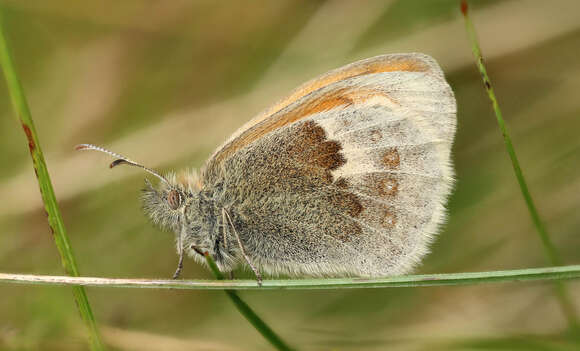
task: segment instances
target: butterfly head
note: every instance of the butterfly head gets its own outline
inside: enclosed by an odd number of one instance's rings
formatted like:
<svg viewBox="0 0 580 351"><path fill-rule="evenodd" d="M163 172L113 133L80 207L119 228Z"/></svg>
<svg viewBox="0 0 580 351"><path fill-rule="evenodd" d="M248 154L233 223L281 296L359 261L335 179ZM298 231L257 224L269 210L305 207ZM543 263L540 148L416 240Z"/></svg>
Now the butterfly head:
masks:
<svg viewBox="0 0 580 351"><path fill-rule="evenodd" d="M144 212L152 221L155 224L164 230L168 230L179 233L184 224L186 208L191 206L199 197L199 191L194 187L196 178L195 173L189 173L177 177L174 173L164 177L166 181L160 182L159 187L154 187L148 179L142 192L142 200Z"/></svg>
<svg viewBox="0 0 580 351"><path fill-rule="evenodd" d="M89 144L81 144L76 146L76 150L93 150L105 153L116 158L110 165L110 169L122 164L140 168L159 179L159 185L156 189L147 179L145 188L143 190L143 207L145 212L151 219L156 224L163 229L170 230L179 233L185 222L185 210L188 204L191 204L198 196L200 186L196 172L189 172L178 175L172 174L164 176L152 169L146 167L124 156L101 147Z"/></svg>
<svg viewBox="0 0 580 351"><path fill-rule="evenodd" d="M180 256L180 262L174 278L179 275L183 255L187 255L193 258L201 264L206 264L204 253L208 253L215 259L216 263L221 270L227 270L224 262L232 263L233 257L227 252L218 252L219 248L216 244L216 237L211 235L216 219L214 212L212 199L202 192L196 172L190 171L178 175L170 174L165 177L166 181L160 182L156 188L147 179L142 194L143 210L153 223L163 230L175 232L177 252Z"/></svg>

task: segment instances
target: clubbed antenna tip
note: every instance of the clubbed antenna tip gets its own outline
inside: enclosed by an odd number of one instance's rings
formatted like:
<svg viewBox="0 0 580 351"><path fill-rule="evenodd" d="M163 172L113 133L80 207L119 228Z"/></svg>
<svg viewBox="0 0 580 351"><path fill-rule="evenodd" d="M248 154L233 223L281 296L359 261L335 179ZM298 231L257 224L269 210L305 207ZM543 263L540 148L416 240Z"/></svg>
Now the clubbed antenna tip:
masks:
<svg viewBox="0 0 580 351"><path fill-rule="evenodd" d="M116 158L108 167L113 168L121 164L126 164L132 166L138 167L155 176L165 183L169 185L168 180L155 171L140 164L120 154L111 151L96 145L88 144L80 144L75 146L75 150L93 150L105 153Z"/></svg>

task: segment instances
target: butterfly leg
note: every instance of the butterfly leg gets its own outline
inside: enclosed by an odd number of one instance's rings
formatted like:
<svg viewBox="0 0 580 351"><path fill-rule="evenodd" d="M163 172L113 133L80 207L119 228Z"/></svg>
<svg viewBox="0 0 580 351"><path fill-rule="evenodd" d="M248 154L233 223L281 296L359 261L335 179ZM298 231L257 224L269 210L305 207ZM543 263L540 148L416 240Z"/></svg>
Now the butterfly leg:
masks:
<svg viewBox="0 0 580 351"><path fill-rule="evenodd" d="M229 214L225 208L222 208L222 215L224 219L224 226L226 221L232 228L242 254L250 267L253 271L256 277L258 285L262 287L262 277L259 271L253 264L250 259L247 255L244 248L240 238L236 230L232 220Z"/></svg>
<svg viewBox="0 0 580 351"><path fill-rule="evenodd" d="M178 238L179 255L179 259L177 268L172 278L175 279L179 278L180 275L183 269L184 252L183 245L183 235L185 231L185 226L183 226L180 234Z"/></svg>
<svg viewBox="0 0 580 351"><path fill-rule="evenodd" d="M225 250L227 251L227 246L228 248L227 241L227 227L226 222L227 224L226 212L225 208L222 208L222 214L223 228L222 232L223 244Z"/></svg>
<svg viewBox="0 0 580 351"><path fill-rule="evenodd" d="M181 251L177 268L172 278L173 279L178 279L183 269L183 251Z"/></svg>

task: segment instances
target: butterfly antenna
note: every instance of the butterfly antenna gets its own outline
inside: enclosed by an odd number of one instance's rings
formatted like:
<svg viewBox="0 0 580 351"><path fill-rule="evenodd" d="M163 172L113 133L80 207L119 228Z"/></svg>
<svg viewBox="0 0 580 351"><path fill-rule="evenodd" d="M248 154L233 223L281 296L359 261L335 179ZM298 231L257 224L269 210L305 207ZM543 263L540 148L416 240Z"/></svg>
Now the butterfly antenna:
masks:
<svg viewBox="0 0 580 351"><path fill-rule="evenodd" d="M93 150L102 152L110 155L117 159L110 164L110 168L112 168L122 164L138 167L155 176L165 183L169 185L169 183L167 179L155 171L125 157L119 154L98 146L90 144L80 144L75 146L75 150Z"/></svg>

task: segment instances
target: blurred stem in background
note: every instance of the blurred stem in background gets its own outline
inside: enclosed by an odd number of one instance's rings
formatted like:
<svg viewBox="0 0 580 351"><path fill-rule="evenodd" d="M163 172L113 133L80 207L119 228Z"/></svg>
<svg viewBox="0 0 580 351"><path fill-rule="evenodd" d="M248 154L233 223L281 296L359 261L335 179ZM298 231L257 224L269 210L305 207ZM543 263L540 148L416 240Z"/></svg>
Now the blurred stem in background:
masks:
<svg viewBox="0 0 580 351"><path fill-rule="evenodd" d="M481 51L474 26L469 16L468 5L467 0L461 0L461 11L464 17L466 28L472 47L472 51L474 56L486 90L493 107L500 130L518 182L533 223L541 240L546 255L548 260L552 265L559 266L563 264L561 259L554 245L538 212L530 193L518 160L497 99L485 66ZM570 329L575 333L580 331L580 326L573 302L563 282L557 281L555 285L556 294L560 303L562 310L568 321Z"/></svg>
<svg viewBox="0 0 580 351"><path fill-rule="evenodd" d="M0 64L3 70L15 115L22 127L26 135L35 173L37 178L42 198L48 219L48 223L61 258L65 272L71 276L80 276L76 263L66 232L60 211L58 206L40 144L23 89L15 69L4 31L2 8L0 6ZM74 286L73 292L79 312L87 328L89 335L91 350L100 350L104 349L86 293L82 286Z"/></svg>

